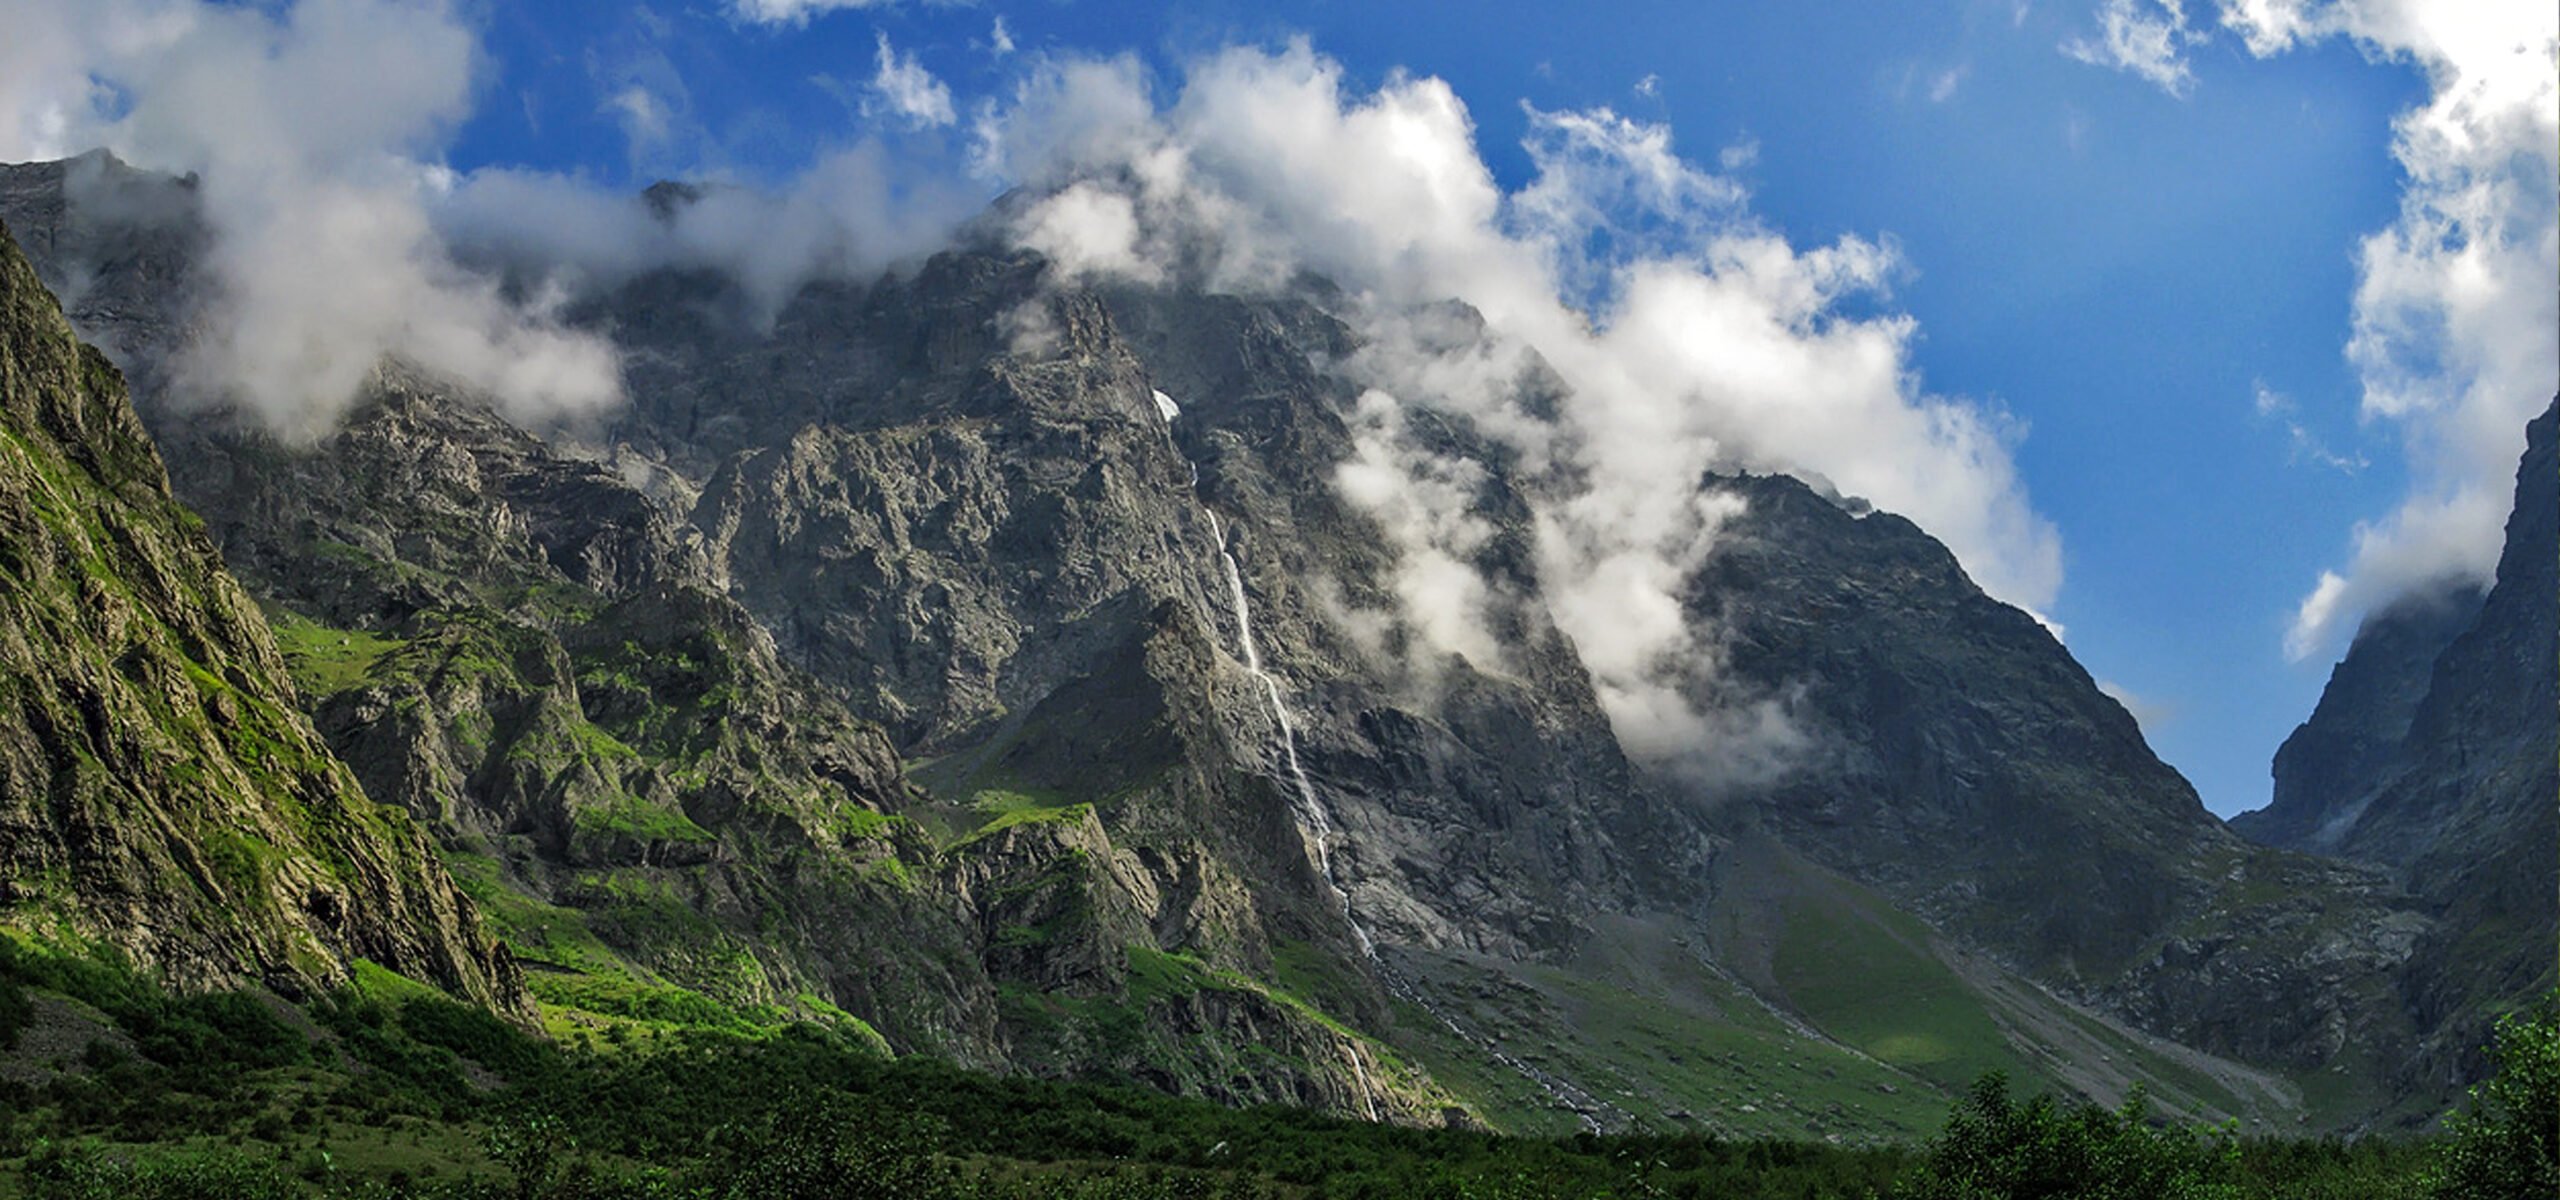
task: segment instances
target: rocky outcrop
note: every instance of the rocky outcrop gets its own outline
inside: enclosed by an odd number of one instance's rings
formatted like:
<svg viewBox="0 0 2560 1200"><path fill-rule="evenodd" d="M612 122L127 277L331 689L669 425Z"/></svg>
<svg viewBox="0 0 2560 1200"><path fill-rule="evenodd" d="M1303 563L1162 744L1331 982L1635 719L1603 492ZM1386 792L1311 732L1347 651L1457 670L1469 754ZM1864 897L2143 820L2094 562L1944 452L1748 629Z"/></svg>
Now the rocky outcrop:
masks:
<svg viewBox="0 0 2560 1200"><path fill-rule="evenodd" d="M2394 773L2417 708L2426 696L2433 663L2478 617L2486 593L2466 583L2450 583L2406 596L2364 620L2348 653L2334 669L2314 712L2278 749L2274 762L2275 791L2269 806L2234 816L2230 827L2255 842L2333 854L2355 829L2381 781ZM2398 855L2403 847L2376 847L2387 854Z"/></svg>
<svg viewBox="0 0 2560 1200"><path fill-rule="evenodd" d="M946 612L910 553L897 586L843 574L824 579L804 618L741 607L722 578L759 569L723 528L715 564L686 520L695 490L720 483L702 509L774 478L758 458L713 479L627 449L614 456L531 436L465 390L395 362L383 365L344 424L306 446L182 401L168 370L186 331L183 287L158 298L118 284L110 261L97 315L142 332L123 351L165 387L147 407L216 540L279 620L318 727L368 789L421 821L528 965L535 995L612 1016L676 1010L700 996L732 1011L860 1021L894 1049L1061 1074L1164 1072L1167 1086L1241 1102L1302 1101L1395 1119L1435 1119L1448 1097L1301 1000L1235 972L1179 994L1132 987L1127 961L1170 947L1269 975L1264 916L1289 906L1256 901L1231 847L1260 841L1308 867L1278 790L1256 783L1268 822L1221 820L1163 797L1226 797L1207 746L1230 736L1213 710L1167 703L1161 680L1214 662L1204 630L1114 598L1091 620L1092 638L1057 637L1043 691L995 694L980 677L923 669L945 654L965 660L984 636L1051 641L1035 624L1002 625L984 612ZM934 455L909 460L915 476L836 459L852 423L811 429L796 492L746 507L740 547L777 520L801 550L837 510L898 517L880 489L934 488ZM45 216L72 274L148 238L116 212L60 203L97 165L0 171L0 199ZM1059 841L1019 814L1067 787L1112 801L1115 831ZM866 630L853 657L824 657L842 616L905 596L918 623ZM940 799L909 784L897 745L845 706L848 697L936 755ZM1008 554L1038 579L1060 547L1016 530ZM183 281L193 269L178 236L151 269ZM936 551L971 537L968 514L941 513ZM1001 506L1021 481L991 475L970 481ZM1239 676L1225 683L1228 707L1262 712ZM1023 386L1082 398L1083 381L1025 379ZM689 333L726 347L738 328L715 321ZM186 220L184 184L158 179L177 221ZM1131 447L1070 448L1089 468ZM929 743L913 735L924 719L964 732ZM1293 936L1328 936L1314 907ZM1007 996L1068 997L1057 1013ZM1078 711L1110 713L1095 742ZM852 503L827 500L838 482L864 489ZM1256 1038L1292 1048L1280 1055L1247 1053ZM830 669L826 687L793 662Z"/></svg>
<svg viewBox="0 0 2560 1200"><path fill-rule="evenodd" d="M114 948L179 987L206 988L254 983L309 997L346 980L354 959L365 958L507 1013L529 1012L515 967L435 860L418 824L369 800L295 706L295 691L261 613L227 573L202 523L172 499L160 459L127 400L119 372L96 350L80 343L14 243L0 236L0 663L0 920L22 937Z"/></svg>
<svg viewBox="0 0 2560 1200"><path fill-rule="evenodd" d="M2555 976L2553 947L2560 939L2560 774L2560 581L2560 401L2530 423L2496 580L2484 596L2462 589L2452 601L2425 595L2368 617L2315 710L2275 759L2275 802L2233 826L2270 843L2316 850L2388 868L2439 922L2419 943L2400 982L2400 1000L2428 1033L2419 1052L2396 1068L2408 1090L2440 1090L2477 1074L2490 1015L2551 986Z"/></svg>

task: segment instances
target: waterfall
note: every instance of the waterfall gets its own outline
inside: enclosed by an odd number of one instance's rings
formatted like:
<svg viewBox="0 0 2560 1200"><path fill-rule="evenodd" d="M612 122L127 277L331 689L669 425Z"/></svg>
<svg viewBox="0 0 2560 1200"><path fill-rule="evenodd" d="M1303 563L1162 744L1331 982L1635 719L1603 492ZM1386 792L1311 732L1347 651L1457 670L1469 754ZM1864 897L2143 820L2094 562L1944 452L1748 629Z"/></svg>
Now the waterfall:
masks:
<svg viewBox="0 0 2560 1200"><path fill-rule="evenodd" d="M1354 911L1348 891L1341 882L1332 860L1333 827L1329 815L1301 762L1297 747L1297 731L1275 676L1264 667L1254 634L1249 600L1238 563L1229 546L1226 532L1215 512L1202 505L1218 547L1238 633L1239 648L1249 674L1260 684L1280 734L1282 760L1293 787L1301 822L1312 846L1318 871L1340 901L1344 916L1366 958L1378 959L1373 936Z"/></svg>
<svg viewBox="0 0 2560 1200"><path fill-rule="evenodd" d="M1317 871L1340 902L1341 911L1360 948L1392 995L1410 1002L1438 1021L1463 1043L1478 1045L1498 1064L1526 1078L1595 1133L1606 1132L1591 1113L1600 1110L1616 1112L1623 1123L1626 1114L1605 1100L1501 1050L1491 1039L1471 1033L1401 977L1380 954L1372 934L1356 912L1331 860L1334 829L1326 807L1299 759L1296 727L1276 677L1265 668L1254 636L1250 604L1239 565L1217 513L1196 495L1200 479L1198 465L1183 457L1194 502L1207 519L1220 556L1243 663L1251 676L1260 683L1280 736L1281 759L1292 784L1302 831L1312 848ZM1357 1046L1351 1058L1361 1079L1371 1121L1377 1120L1375 1105L1364 1091L1374 1091ZM1172 398L1157 390L1152 397L1168 428L1180 409Z"/></svg>

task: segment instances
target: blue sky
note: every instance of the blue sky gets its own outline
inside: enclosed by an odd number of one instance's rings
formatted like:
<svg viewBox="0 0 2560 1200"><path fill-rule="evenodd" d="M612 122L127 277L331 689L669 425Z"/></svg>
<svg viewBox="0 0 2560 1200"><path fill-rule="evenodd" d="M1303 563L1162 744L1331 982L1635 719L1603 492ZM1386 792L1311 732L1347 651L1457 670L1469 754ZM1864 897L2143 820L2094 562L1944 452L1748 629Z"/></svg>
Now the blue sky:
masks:
<svg viewBox="0 0 2560 1200"><path fill-rule="evenodd" d="M2469 5L2459 20L2402 0L1964 0L1932 5L1687 3L1475 4L1015 3L843 6L789 0L649 4L483 3L442 14L475 44L467 85L453 97L425 88L421 121L383 134L393 149L458 173L534 170L621 192L666 175L715 176L784 189L831 151L875 135L900 154L965 159L973 110L1044 61L1130 53L1166 103L1196 64L1230 45L1276 48L1303 36L1358 95L1411 75L1444 79L1473 119L1475 149L1505 191L1533 183L1532 115L1608 110L1668 130L1681 157L1746 189L1751 216L1801 250L1855 237L1893 253L1887 291L1852 289L1834 307L1852 317L1903 314L1916 324L1900 362L1927 395L1949 397L2006 425L2024 498L2059 533L2063 584L2041 607L2091 673L2128 698L2156 747L2223 814L2263 804L2273 749L2311 707L2356 609L2447 563L2478 572L2482 523L2425 519L2495 488L2496 437L2459 438L2456 426L2520 428L2560 377L2549 331L2548 159L2550 19L2539 3ZM2395 146L2395 117L2494 76L2526 130L2500 158ZM2407 197L2483 194L2505 172L2523 180L2494 228L2455 224L2387 269L2359 247L2408 217ZM2446 254L2493 240L2531 300L2505 326L2445 300ZM0 91L1 149L60 148L62 98L36 83ZM882 47L949 93L954 120L919 130L883 102ZM136 101L100 105L101 125L147 148Z"/></svg>

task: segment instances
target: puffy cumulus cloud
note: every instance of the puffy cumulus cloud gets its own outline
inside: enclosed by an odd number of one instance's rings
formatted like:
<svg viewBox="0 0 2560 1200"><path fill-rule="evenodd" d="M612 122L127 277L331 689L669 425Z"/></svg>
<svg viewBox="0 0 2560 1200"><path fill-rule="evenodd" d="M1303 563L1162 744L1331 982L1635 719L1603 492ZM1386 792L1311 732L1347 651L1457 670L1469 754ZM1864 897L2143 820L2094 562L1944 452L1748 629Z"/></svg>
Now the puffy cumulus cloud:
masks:
<svg viewBox="0 0 2560 1200"><path fill-rule="evenodd" d="M1469 564L1486 531L1476 510L1479 465L1414 446L1405 415L1425 407L1464 417L1533 478L1540 601L1579 648L1619 734L1642 757L1723 781L1764 778L1807 749L1787 695L1752 694L1727 680L1717 631L1687 600L1690 579L1729 534L1743 502L1705 484L1710 471L1748 467L1811 474L1911 516L1943 538L1992 593L2033 608L2048 605L2060 583L2056 536L2028 507L2007 453L2014 430L1999 416L1922 391L1909 365L1914 324L1903 316L1849 317L1845 301L1881 295L1902 267L1890 244L1853 238L1799 247L1752 219L1742 185L1682 160L1666 130L1604 110L1529 113L1530 183L1506 193L1477 152L1470 113L1443 81L1397 74L1368 91L1350 86L1335 63L1296 43L1281 50L1232 49L1194 64L1177 98L1158 108L1136 72L1116 63L1056 64L979 122L980 159L1044 190L1019 211L1016 235L1084 273L1184 278L1227 289L1282 288L1309 270L1333 280L1366 345L1340 366L1368 388L1353 416L1355 452L1336 484L1399 545L1402 622L1430 649L1501 669L1486 614L1505 600Z"/></svg>
<svg viewBox="0 0 2560 1200"><path fill-rule="evenodd" d="M2392 512L2355 526L2348 565L2325 573L2298 607L2285 641L2295 660L2329 649L2362 615L2410 590L2455 581L2484 581L2494 572L2526 422L2549 401L2560 371L2560 110L2560 13L2533 0L2438 4L2407 0L2225 0L2221 20L2261 57L2328 36L2348 38L2373 57L2415 64L2430 82L2429 99L2395 118L2393 152L2406 175L2397 220L2362 241L2348 355L2362 378L2364 419L2398 431L2408 460L2411 489Z"/></svg>
<svg viewBox="0 0 2560 1200"><path fill-rule="evenodd" d="M618 368L607 344L560 328L539 304L507 299L494 282L456 266L426 216L426 197L443 177L430 153L467 112L476 43L440 4L377 0L308 0L284 12L182 0L107 0L37 11L28 18L54 63L29 74L0 74L0 114L7 114L10 158L102 143L145 165L199 174L205 215L215 234L209 265L219 293L179 367L193 394L235 400L290 437L325 432L384 356L400 357L490 391L518 417L539 424L592 411L619 399Z"/></svg>
<svg viewBox="0 0 2560 1200"><path fill-rule="evenodd" d="M913 54L900 55L893 47L885 31L877 34L876 72L870 89L881 106L888 112L917 127L939 127L953 124L957 119L949 87L920 64Z"/></svg>
<svg viewBox="0 0 2560 1200"><path fill-rule="evenodd" d="M2185 96L2193 86L2193 73L2186 59L2186 49L2206 36L2191 28L2181 0L2104 0L2097 13L2099 27L2095 36L2075 37L2061 44L2063 53L2079 61L2132 73L2174 96Z"/></svg>
<svg viewBox="0 0 2560 1200"><path fill-rule="evenodd" d="M1142 235L1135 203L1123 192L1080 181L1045 199L1018 226L1019 243L1044 254L1061 274L1071 279L1090 276L1117 277L1148 284L1163 282L1166 264L1141 252Z"/></svg>

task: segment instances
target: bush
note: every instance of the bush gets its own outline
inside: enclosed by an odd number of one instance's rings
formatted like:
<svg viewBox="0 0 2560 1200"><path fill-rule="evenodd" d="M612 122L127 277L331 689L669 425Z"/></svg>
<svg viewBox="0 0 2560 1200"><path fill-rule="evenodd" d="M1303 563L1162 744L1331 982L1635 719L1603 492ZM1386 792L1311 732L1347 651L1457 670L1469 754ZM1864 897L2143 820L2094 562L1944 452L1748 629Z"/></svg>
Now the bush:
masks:
<svg viewBox="0 0 2560 1200"><path fill-rule="evenodd" d="M1922 1164L1894 1194L1901 1200L2219 1200L2242 1195L2235 1179L2239 1147L2230 1128L2203 1130L2149 1123L2146 1098L2138 1086L2121 1107L2112 1111L2093 1104L2064 1106L2043 1095L2021 1105L2009 1098L2005 1076L1996 1071L1983 1076L1951 1115L1946 1129L1930 1143Z"/></svg>
<svg viewBox="0 0 2560 1200"><path fill-rule="evenodd" d="M296 1200L305 1194L302 1187L273 1166L228 1153L159 1156L117 1157L91 1146L66 1147L50 1144L38 1147L25 1166L28 1200L274 1200Z"/></svg>
<svg viewBox="0 0 2560 1200"><path fill-rule="evenodd" d="M2441 1200L2508 1200L2515 1197L2560 1197L2560 992L2553 993L2532 1013L2501 1018L2492 1045L2498 1073L2472 1090L2468 1110L2451 1116L2441 1159L2428 1180Z"/></svg>

